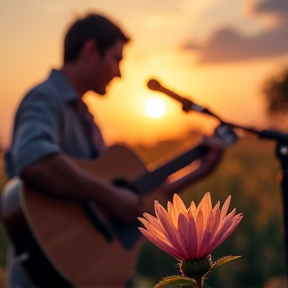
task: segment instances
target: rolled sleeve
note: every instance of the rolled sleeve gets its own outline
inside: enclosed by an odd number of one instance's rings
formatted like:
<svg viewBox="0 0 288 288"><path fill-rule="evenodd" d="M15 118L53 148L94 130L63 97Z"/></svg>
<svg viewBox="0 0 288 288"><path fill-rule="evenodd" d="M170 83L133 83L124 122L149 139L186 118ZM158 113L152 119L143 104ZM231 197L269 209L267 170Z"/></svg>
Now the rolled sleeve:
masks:
<svg viewBox="0 0 288 288"><path fill-rule="evenodd" d="M17 129L14 132L14 144L11 151L16 174L19 175L27 168L34 163L50 155L60 152L60 129L61 117L59 103L55 97L50 97L48 92L42 93L36 90L37 91L31 91L25 98L21 104L16 117L16 125Z"/></svg>

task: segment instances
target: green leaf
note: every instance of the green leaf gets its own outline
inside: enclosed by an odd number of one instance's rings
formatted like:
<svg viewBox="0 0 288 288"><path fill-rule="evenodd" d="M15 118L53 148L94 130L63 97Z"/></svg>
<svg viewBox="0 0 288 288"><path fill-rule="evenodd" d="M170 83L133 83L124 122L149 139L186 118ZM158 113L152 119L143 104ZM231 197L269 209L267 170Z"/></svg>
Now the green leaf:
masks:
<svg viewBox="0 0 288 288"><path fill-rule="evenodd" d="M224 257L223 257L219 259L213 263L211 269L213 269L227 262L240 258L242 256L226 256Z"/></svg>
<svg viewBox="0 0 288 288"><path fill-rule="evenodd" d="M154 288L159 288L181 286L191 286L195 281L194 279L184 276L177 275L175 276L169 276L162 279Z"/></svg>

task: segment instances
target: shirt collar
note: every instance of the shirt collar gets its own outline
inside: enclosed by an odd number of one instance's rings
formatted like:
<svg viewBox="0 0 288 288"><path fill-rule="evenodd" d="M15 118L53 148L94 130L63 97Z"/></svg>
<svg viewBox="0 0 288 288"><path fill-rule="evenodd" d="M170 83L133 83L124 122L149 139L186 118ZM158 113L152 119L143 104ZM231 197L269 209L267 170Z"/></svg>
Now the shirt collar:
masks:
<svg viewBox="0 0 288 288"><path fill-rule="evenodd" d="M50 81L56 84L57 87L61 93L60 93L63 98L63 99L65 102L69 102L76 101L80 99L80 97L63 73L61 71L54 69L53 68L49 76L48 80L50 83Z"/></svg>

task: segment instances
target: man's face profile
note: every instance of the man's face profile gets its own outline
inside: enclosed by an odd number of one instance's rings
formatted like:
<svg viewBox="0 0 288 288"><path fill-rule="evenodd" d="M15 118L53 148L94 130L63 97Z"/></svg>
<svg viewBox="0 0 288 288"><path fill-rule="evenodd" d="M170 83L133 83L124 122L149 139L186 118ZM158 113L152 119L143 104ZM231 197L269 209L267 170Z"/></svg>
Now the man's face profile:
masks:
<svg viewBox="0 0 288 288"><path fill-rule="evenodd" d="M99 53L97 49L97 44L94 45L94 49L91 53L89 66L90 66L89 72L90 84L89 90L91 90L98 94L102 95L106 95L106 87L114 77L121 77L120 67L120 63L122 59L123 55L124 42L120 40L117 40L114 45L110 47L102 54Z"/></svg>

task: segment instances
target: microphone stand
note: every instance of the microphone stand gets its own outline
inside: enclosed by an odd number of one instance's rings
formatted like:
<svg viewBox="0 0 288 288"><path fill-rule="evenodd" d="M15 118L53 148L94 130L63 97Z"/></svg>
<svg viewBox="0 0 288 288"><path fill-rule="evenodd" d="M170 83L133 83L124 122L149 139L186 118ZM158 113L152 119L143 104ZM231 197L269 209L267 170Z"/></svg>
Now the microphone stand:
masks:
<svg viewBox="0 0 288 288"><path fill-rule="evenodd" d="M238 125L231 123L225 122L219 117L215 114L210 111L206 108L198 105L194 103L188 99L184 98L165 88L160 85L159 91L164 93L168 95L178 101L182 103L182 110L186 112L194 111L206 114L216 118L221 122L220 126L216 130L216 134L222 130L224 134L228 135L232 133L226 133L226 131L231 132L233 131L233 128L239 128L255 134L260 138L264 138L276 141L277 142L276 149L276 157L280 160L282 171L282 175L281 184L283 212L284 224L284 242L286 269L286 276L288 279L288 233L287 229L288 225L288 135L274 130L263 130L259 131L251 128ZM235 142L235 137L232 132L233 141L230 142ZM149 88L152 90L157 90L153 89Z"/></svg>

